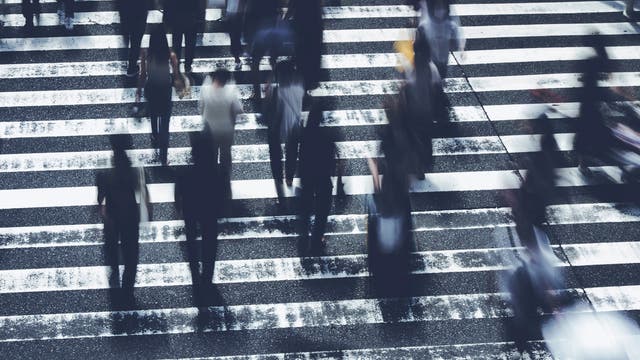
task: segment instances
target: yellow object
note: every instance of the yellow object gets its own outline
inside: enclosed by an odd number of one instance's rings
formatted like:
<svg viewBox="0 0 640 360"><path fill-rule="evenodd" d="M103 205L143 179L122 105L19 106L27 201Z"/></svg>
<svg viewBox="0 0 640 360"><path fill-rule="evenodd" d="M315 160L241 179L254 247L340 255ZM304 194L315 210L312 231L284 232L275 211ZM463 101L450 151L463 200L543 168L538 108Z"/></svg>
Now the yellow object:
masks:
<svg viewBox="0 0 640 360"><path fill-rule="evenodd" d="M405 65L414 66L414 56L413 41L407 40L403 41L396 41L394 44L394 48L399 55L400 55L400 59L399 63L397 67L398 71L403 72L405 71Z"/></svg>

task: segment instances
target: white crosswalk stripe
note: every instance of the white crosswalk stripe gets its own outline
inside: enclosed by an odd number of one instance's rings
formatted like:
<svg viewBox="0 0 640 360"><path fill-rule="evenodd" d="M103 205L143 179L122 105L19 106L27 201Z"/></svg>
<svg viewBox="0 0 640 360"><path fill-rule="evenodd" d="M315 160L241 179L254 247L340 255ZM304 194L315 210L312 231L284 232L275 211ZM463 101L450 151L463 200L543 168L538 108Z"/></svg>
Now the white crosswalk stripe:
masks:
<svg viewBox="0 0 640 360"><path fill-rule="evenodd" d="M392 43L412 40L419 14L403 0L325 1L321 83L310 95L330 100L321 126L334 130L345 198L338 198L338 171L332 176L334 200L325 230L325 254L307 258L300 254L298 202L300 179L284 189L284 207L277 207L265 125L250 100L252 95L250 59L243 57L239 71L229 51L230 40L219 20L224 14L223 2L207 2L205 33L198 37L191 99L179 99L174 92L167 168L162 167L149 141L150 119L133 117L128 109L135 101L135 84L126 81L125 40L118 34L120 17L113 0L76 0L75 29L67 33L60 24L54 0L40 0L43 9L31 34L25 33L19 0L0 2L0 160L0 304L0 352L11 358L59 358L308 359L511 359L519 356L507 324L513 313L503 280L529 255L521 244L510 206L514 190L520 187L534 153L540 150L539 116L547 114L559 149L553 201L547 206L545 230L550 239L554 265L567 275L567 289L558 289L597 312L627 314L635 320L640 309L640 243L640 208L635 187L612 162L588 163L592 176L580 172L574 142L581 113L582 61L595 53L583 36L599 33L613 65L611 75L600 80L599 88L616 87L636 95L640 86L638 25L623 18L624 1L459 1L450 8L459 21L468 49L449 55L449 76L443 84L450 103L449 123L434 125L433 166L422 180L411 178L410 193L413 244L410 263L411 287L409 294L388 296L376 290L369 271L367 199L375 190L365 160L383 156L378 134L388 122L383 99L397 94L403 82L395 69L401 64ZM231 199L221 207L213 282L218 297L198 304L187 254L194 249L185 237L185 224L175 209L174 175L193 163L187 134L204 128L196 103L200 96L200 76L218 68L232 70L246 112L237 117L232 155ZM135 147L127 152L134 167L145 167L153 217L139 227L139 261L135 283L136 304L125 310L113 305L118 293L111 286L103 224L97 206L96 174L113 166L108 135L131 133ZM553 359L543 339L530 339L529 359ZM146 23L161 24L164 15L155 2ZM611 99L617 103L639 107L640 101ZM536 90L547 90L556 97L536 98ZM260 71L272 71L268 58L261 60ZM612 120L625 116L611 105ZM640 154L629 157L640 164ZM203 244L199 233L195 246Z"/></svg>

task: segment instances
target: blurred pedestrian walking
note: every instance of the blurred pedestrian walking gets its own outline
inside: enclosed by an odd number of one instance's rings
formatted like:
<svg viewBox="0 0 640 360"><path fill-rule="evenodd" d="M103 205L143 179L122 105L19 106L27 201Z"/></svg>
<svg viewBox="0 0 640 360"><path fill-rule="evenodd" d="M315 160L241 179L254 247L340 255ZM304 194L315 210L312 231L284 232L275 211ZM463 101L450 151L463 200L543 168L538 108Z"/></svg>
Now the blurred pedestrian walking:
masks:
<svg viewBox="0 0 640 360"><path fill-rule="evenodd" d="M139 253L139 225L142 215L149 217L151 213L141 214L141 209L149 209L150 200L147 192L145 176L142 168L134 169L125 151L131 148L131 139L129 135L117 134L110 137L111 145L113 149L113 168L98 174L97 179L98 195L97 200L104 225L105 247L105 260L111 270L109 282L112 289L123 288L122 299L125 305L133 305L133 296ZM124 261L124 271L122 277L122 285L120 285L119 264L119 250L121 250Z"/></svg>
<svg viewBox="0 0 640 360"><path fill-rule="evenodd" d="M329 127L319 127L323 119L323 107L319 101L315 101L310 111L306 125L302 131L300 147L300 162L299 171L301 183L300 210L300 234L303 253L320 254L325 247L324 234L326 225L332 202L332 177L336 169L336 154L335 139ZM311 236L309 236L311 214L315 215ZM341 184L341 177L339 173L337 183Z"/></svg>
<svg viewBox="0 0 640 360"><path fill-rule="evenodd" d="M168 161L169 131L169 125L172 107L172 85L176 84L176 88L184 88L185 84L179 70L177 57L169 48L164 28L160 26L152 30L148 50L141 50L141 68L136 96L136 102L140 102L141 90L143 86L146 100L147 113L150 118L152 130L151 135L153 147L159 149L161 162L165 167Z"/></svg>
<svg viewBox="0 0 640 360"><path fill-rule="evenodd" d="M226 0L226 7L225 16L223 20L224 26L225 26L230 37L231 45L231 53L235 61L235 70L239 72L242 68L242 64L240 57L242 56L243 50L241 41L244 21L245 0Z"/></svg>
<svg viewBox="0 0 640 360"><path fill-rule="evenodd" d="M634 8L635 0L625 0L625 8L623 12L623 15L630 20L636 20L638 19L638 15Z"/></svg>
<svg viewBox="0 0 640 360"><path fill-rule="evenodd" d="M294 35L295 50L294 57L296 65L300 72L304 80L305 89L308 90L318 88L321 74L321 58L323 50L323 37L324 27L322 13L322 0L290 0L289 3L286 18L292 22L292 27Z"/></svg>
<svg viewBox="0 0 640 360"><path fill-rule="evenodd" d="M217 163L218 155L220 159L220 175L222 179L221 185L224 189L225 197L229 199L232 197L231 190L231 176L232 156L231 151L233 142L235 125L237 116L243 112L242 105L240 101L238 91L235 85L231 80L231 75L229 71L223 69L218 70L206 77L201 88L201 96L198 104L200 112L202 116L206 131L212 138L214 149L214 162Z"/></svg>
<svg viewBox="0 0 640 360"><path fill-rule="evenodd" d="M145 0L117 0L116 5L119 13L121 26L125 44L128 48L128 58L127 77L136 77L139 73L139 68L137 64L140 55L141 43L146 27L148 11L148 2Z"/></svg>
<svg viewBox="0 0 640 360"><path fill-rule="evenodd" d="M431 48L431 58L438 69L440 77L443 79L447 78L447 67L450 51L462 51L464 48L464 39L456 19L450 15L450 0L434 0L427 3L427 14L422 16L419 26L423 31Z"/></svg>
<svg viewBox="0 0 640 360"><path fill-rule="evenodd" d="M34 20L33 22L34 15L39 15L41 12L41 6L39 0L22 0L21 4L22 10L22 14L25 19L25 30L30 33L34 27Z"/></svg>
<svg viewBox="0 0 640 360"><path fill-rule="evenodd" d="M164 22L169 28L172 34L172 48L179 63L182 55L182 44L184 39L185 49L184 73L191 74L192 70L192 66L195 54L197 35L200 24L205 19L200 19L200 0L165 0L164 5Z"/></svg>
<svg viewBox="0 0 640 360"><path fill-rule="evenodd" d="M216 163L216 157L210 136L203 132L190 133L192 152L193 165L187 167L176 176L175 191L175 205L185 222L186 248L196 298L206 294L212 286L217 246L219 208L221 204L221 186ZM199 244L196 240L199 227L202 238Z"/></svg>
<svg viewBox="0 0 640 360"><path fill-rule="evenodd" d="M284 61L277 64L276 77L278 84L278 111L281 117L280 132L281 139L285 141L285 178L287 186L291 187L296 170L299 151L299 140L302 122L302 110L303 100L305 93L302 80L292 61Z"/></svg>
<svg viewBox="0 0 640 360"><path fill-rule="evenodd" d="M60 23L64 25L67 30L72 30L73 26L75 11L75 0L56 0L58 5L57 15L58 13Z"/></svg>

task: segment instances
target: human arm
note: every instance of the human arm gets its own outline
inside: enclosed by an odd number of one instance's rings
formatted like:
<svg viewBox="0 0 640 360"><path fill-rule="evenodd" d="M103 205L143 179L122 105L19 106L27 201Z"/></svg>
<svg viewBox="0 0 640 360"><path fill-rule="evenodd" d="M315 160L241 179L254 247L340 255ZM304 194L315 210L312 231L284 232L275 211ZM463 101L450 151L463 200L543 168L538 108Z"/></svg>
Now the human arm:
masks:
<svg viewBox="0 0 640 360"><path fill-rule="evenodd" d="M141 62L140 71L139 75L138 80L136 95L136 102L140 102L141 98L142 88L143 87L146 80L147 72L146 52L143 48L140 53L140 58Z"/></svg>
<svg viewBox="0 0 640 360"><path fill-rule="evenodd" d="M378 168L377 160L372 158L367 158L367 160L368 166L372 176L373 181L374 189L375 192L379 192L381 188L380 185L379 169Z"/></svg>

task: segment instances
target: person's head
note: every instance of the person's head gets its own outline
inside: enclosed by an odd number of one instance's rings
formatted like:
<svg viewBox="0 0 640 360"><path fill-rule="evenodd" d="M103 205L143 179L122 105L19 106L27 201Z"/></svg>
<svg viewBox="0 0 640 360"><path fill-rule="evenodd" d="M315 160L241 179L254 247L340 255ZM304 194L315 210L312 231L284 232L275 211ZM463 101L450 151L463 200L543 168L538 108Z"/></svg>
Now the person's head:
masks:
<svg viewBox="0 0 640 360"><path fill-rule="evenodd" d="M214 83L217 83L218 86L223 87L228 83L231 78L231 74L228 70L224 69L217 69L217 70L211 73L210 75Z"/></svg>
<svg viewBox="0 0 640 360"><path fill-rule="evenodd" d="M285 84L285 86L290 84L294 81L296 74L295 66L293 62L289 60L279 62L276 66L276 77L278 82L281 86Z"/></svg>
<svg viewBox="0 0 640 360"><path fill-rule="evenodd" d="M450 14L450 7L449 0L428 0L428 7L429 15L434 18L442 20L449 18Z"/></svg>
<svg viewBox="0 0 640 360"><path fill-rule="evenodd" d="M163 26L155 26L152 31L150 36L148 52L148 57L153 60L158 61L167 61L170 56L170 51L166 35L166 32Z"/></svg>
<svg viewBox="0 0 640 360"><path fill-rule="evenodd" d="M114 167L118 168L122 167L126 167L130 166L130 161L126 153L126 151L132 148L132 140L130 134L119 133L121 134L114 134L109 137L109 139L113 152Z"/></svg>

